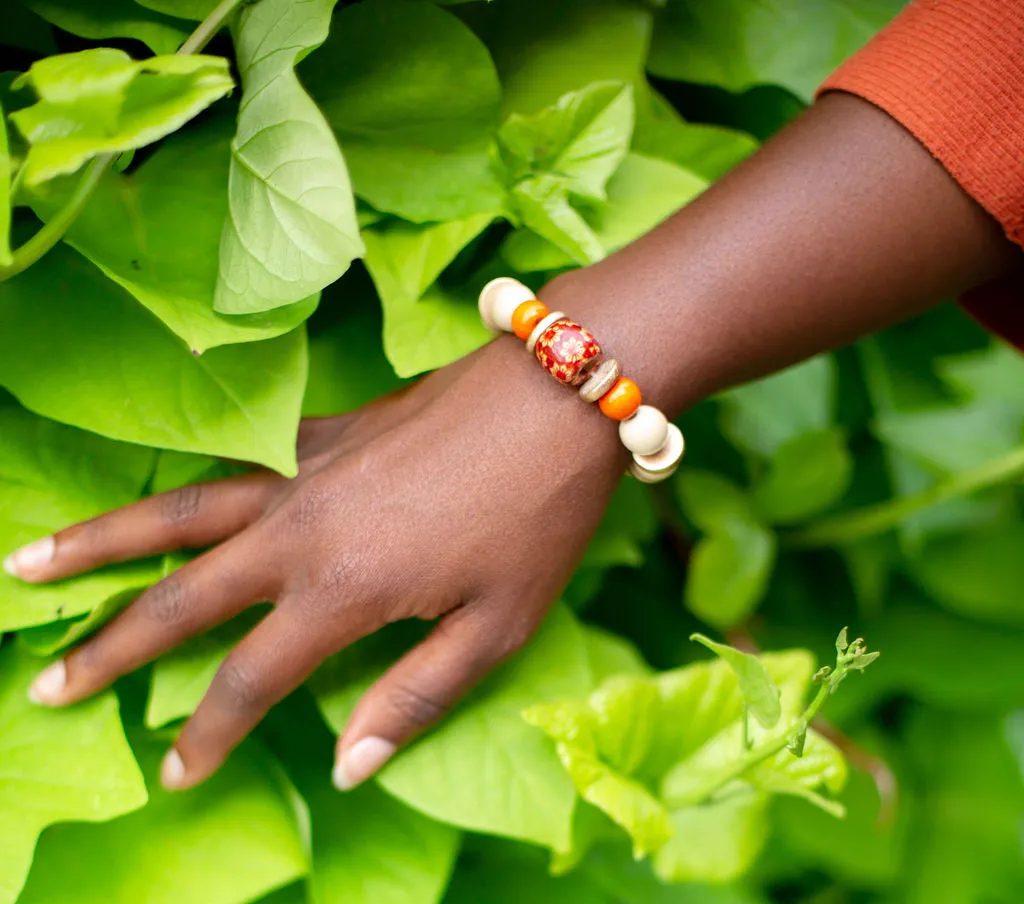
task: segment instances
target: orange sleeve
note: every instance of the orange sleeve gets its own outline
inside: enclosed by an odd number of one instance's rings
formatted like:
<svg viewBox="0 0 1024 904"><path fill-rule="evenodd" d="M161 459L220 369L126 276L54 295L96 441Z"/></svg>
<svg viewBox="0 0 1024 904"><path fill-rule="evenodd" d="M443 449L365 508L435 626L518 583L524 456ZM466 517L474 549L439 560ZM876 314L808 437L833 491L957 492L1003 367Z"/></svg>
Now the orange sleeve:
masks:
<svg viewBox="0 0 1024 904"><path fill-rule="evenodd" d="M892 23L827 79L818 93L836 89L855 94L883 109L910 131L982 207L998 220L1010 240L1024 247L1024 0L912 0ZM976 318L1024 349L1024 289L1019 278L976 290L963 303Z"/></svg>

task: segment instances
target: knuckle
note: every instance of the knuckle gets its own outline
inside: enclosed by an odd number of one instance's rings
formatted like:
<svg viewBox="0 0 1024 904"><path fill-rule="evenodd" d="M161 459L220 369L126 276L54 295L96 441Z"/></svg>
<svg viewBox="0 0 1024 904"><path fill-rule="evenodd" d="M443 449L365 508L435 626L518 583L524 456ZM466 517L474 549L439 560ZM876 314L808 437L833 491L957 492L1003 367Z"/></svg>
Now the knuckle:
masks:
<svg viewBox="0 0 1024 904"><path fill-rule="evenodd" d="M171 575L158 583L148 590L140 601L141 606L146 614L159 623L168 625L179 623L183 618L186 611L186 595L181 581L177 575Z"/></svg>
<svg viewBox="0 0 1024 904"><path fill-rule="evenodd" d="M501 662L513 656L522 650L530 640L534 632L534 626L529 622L523 619L514 619L510 622L494 625L491 631L491 657L496 662Z"/></svg>
<svg viewBox="0 0 1024 904"><path fill-rule="evenodd" d="M420 691L408 685L402 684L390 689L388 695L388 703L406 722L417 728L421 728L431 725L443 716L449 707L432 695Z"/></svg>
<svg viewBox="0 0 1024 904"><path fill-rule="evenodd" d="M201 499L203 492L201 485L196 484L182 487L168 493L162 497L161 506L161 517L166 525L174 527L184 526L194 521L199 514Z"/></svg>
<svg viewBox="0 0 1024 904"><path fill-rule="evenodd" d="M267 701L265 685L258 670L241 662L233 662L229 660L222 665L217 675L216 684L216 696L233 711L247 713L264 709Z"/></svg>
<svg viewBox="0 0 1024 904"><path fill-rule="evenodd" d="M287 512L289 527L302 535L306 535L315 530L330 507L332 494L327 488L320 485L314 480L309 479L288 507Z"/></svg>

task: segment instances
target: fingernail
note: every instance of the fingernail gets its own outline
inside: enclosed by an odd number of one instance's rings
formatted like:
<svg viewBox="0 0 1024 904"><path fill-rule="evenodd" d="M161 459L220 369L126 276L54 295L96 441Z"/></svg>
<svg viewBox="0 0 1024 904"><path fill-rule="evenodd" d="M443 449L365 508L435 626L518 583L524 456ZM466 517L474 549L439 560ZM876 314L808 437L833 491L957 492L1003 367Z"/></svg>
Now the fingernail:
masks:
<svg viewBox="0 0 1024 904"><path fill-rule="evenodd" d="M367 737L355 744L336 764L333 774L333 783L341 791L350 790L365 781L377 772L396 752L396 745L380 737Z"/></svg>
<svg viewBox="0 0 1024 904"><path fill-rule="evenodd" d="M23 579L31 576L31 572L40 569L52 561L55 551L55 542L53 536L48 536L25 546L6 557L3 564L4 570L12 576Z"/></svg>
<svg viewBox="0 0 1024 904"><path fill-rule="evenodd" d="M166 756L161 767L161 783L166 790L179 790L184 787L185 767L181 756L175 749L171 749Z"/></svg>
<svg viewBox="0 0 1024 904"><path fill-rule="evenodd" d="M66 685L66 666L64 660L60 660L51 664L38 675L30 687L28 695L31 702L42 705L56 704Z"/></svg>

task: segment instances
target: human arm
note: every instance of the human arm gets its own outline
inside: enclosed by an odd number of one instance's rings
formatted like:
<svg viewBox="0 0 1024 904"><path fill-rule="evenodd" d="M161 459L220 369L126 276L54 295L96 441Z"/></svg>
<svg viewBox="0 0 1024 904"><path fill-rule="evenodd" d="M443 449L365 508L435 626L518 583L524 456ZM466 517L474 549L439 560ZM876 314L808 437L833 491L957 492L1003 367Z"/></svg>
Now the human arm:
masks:
<svg viewBox="0 0 1024 904"><path fill-rule="evenodd" d="M572 572L626 463L612 425L533 366L515 340L505 337L404 393L350 416L307 424L300 439L301 477L291 482L263 473L178 492L68 530L14 564L27 580L50 580L102 564L179 547L218 546L152 589L103 631L69 654L64 665L36 690L42 701L60 705L82 698L187 638L266 598L276 608L230 656L169 757L164 781L181 788L207 777L270 706L302 681L324 657L390 621L411 617L441 619L434 632L364 697L339 744L342 783L351 784L431 723L470 686L528 638ZM754 377L917 312L944 297L1012 269L1017 257L997 225L900 126L862 100L830 95L767 148L660 229L597 267L561 278L541 294L547 302L583 320L640 383L651 401L674 414L718 388Z"/></svg>

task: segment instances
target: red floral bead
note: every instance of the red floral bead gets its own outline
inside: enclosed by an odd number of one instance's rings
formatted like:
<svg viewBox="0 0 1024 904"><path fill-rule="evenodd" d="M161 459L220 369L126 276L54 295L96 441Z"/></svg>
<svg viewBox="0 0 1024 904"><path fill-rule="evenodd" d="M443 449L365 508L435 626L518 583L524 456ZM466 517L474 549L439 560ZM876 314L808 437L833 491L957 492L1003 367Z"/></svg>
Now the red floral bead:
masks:
<svg viewBox="0 0 1024 904"><path fill-rule="evenodd" d="M575 386L580 384L587 378L590 368L601 359L601 350L595 336L578 323L568 319L561 319L552 324L541 336L535 345L535 353L542 366L557 380L563 384Z"/></svg>

